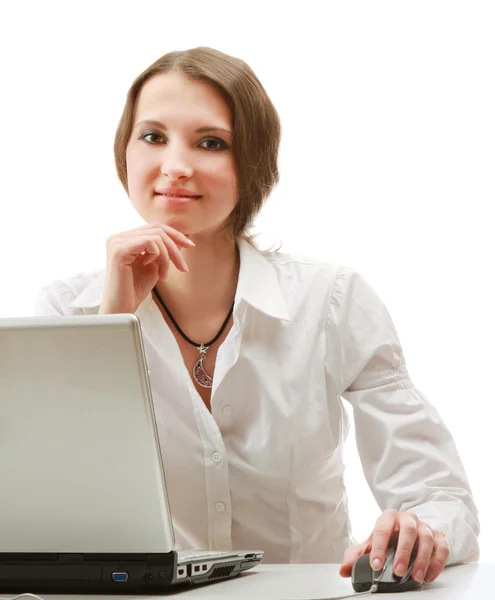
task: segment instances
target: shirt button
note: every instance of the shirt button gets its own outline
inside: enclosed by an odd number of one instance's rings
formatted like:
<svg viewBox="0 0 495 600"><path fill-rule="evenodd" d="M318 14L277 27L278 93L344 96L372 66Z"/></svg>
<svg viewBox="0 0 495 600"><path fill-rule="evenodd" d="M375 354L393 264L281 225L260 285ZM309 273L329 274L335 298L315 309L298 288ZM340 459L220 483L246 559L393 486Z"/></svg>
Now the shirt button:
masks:
<svg viewBox="0 0 495 600"><path fill-rule="evenodd" d="M222 411L225 416L227 416L231 415L232 410L230 405L227 405L223 407Z"/></svg>
<svg viewBox="0 0 495 600"><path fill-rule="evenodd" d="M219 512L224 512L226 508L225 504L224 503L219 501L219 502L216 503L216 510Z"/></svg>
<svg viewBox="0 0 495 600"><path fill-rule="evenodd" d="M221 462L222 458L220 453L219 452L215 452L212 454L212 458L215 463L217 463Z"/></svg>

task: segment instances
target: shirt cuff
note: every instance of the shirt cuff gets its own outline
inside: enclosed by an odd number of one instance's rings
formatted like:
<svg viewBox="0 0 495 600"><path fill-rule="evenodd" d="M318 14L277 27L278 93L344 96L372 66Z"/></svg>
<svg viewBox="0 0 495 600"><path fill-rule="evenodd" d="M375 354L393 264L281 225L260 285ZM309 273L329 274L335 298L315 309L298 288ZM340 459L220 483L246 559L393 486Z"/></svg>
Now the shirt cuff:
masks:
<svg viewBox="0 0 495 600"><path fill-rule="evenodd" d="M478 538L479 530L479 522L469 511L465 505L458 500L452 499L452 502L429 502L406 509L415 514L422 521L426 523L434 530L442 531L446 536L450 552L446 566L463 563L470 563L477 562L480 557Z"/></svg>

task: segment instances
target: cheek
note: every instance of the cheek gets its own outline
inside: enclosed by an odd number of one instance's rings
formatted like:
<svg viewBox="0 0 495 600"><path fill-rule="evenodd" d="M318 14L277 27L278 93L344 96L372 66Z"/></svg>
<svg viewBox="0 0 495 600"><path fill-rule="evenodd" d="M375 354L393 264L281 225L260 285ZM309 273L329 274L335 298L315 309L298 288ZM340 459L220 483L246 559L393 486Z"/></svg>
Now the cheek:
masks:
<svg viewBox="0 0 495 600"><path fill-rule="evenodd" d="M231 158L227 157L225 160L219 161L205 169L203 173L209 177L214 185L219 188L229 192L236 187L236 174L235 167Z"/></svg>
<svg viewBox="0 0 495 600"><path fill-rule="evenodd" d="M126 154L127 176L129 191L138 191L141 186L142 188L146 175L146 171L149 170L149 166L147 167L146 161L136 152L131 149L129 149Z"/></svg>

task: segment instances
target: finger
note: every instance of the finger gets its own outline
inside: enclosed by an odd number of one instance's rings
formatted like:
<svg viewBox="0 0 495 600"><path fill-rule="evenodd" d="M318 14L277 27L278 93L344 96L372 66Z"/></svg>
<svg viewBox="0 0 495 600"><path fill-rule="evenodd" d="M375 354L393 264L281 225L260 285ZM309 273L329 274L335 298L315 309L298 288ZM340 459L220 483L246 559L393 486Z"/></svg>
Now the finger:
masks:
<svg viewBox="0 0 495 600"><path fill-rule="evenodd" d="M141 257L141 263L146 265L154 261L160 257L160 249L158 246L159 236L147 238L148 242L143 251L139 253Z"/></svg>
<svg viewBox="0 0 495 600"><path fill-rule="evenodd" d="M190 271L188 267L183 256L181 255L180 250L177 245L175 241L162 232L161 236L164 244L167 248L169 255L170 259L179 270L184 271Z"/></svg>
<svg viewBox="0 0 495 600"><path fill-rule="evenodd" d="M109 248L109 256L111 260L117 260L118 263L124 266L129 266L133 264L138 256L144 253L156 256L160 254L159 248L154 240L149 236L146 237L134 238L124 241L120 240L113 240Z"/></svg>
<svg viewBox="0 0 495 600"><path fill-rule="evenodd" d="M184 234L173 228L169 226L162 224L157 224L161 229L179 245L185 247L194 247L197 245L193 241Z"/></svg>
<svg viewBox="0 0 495 600"><path fill-rule="evenodd" d="M363 542L357 545L347 548L344 554L341 566L339 573L342 577L347 577L351 576L352 572L352 568L357 559L368 552L369 552L371 544L371 535L369 538Z"/></svg>
<svg viewBox="0 0 495 600"><path fill-rule="evenodd" d="M132 267L136 260L140 261L141 265L146 266L154 261L158 261L159 267L158 276L165 278L168 272L169 259L167 251L160 236L155 236L138 238L122 241L114 241L110 249L110 260L116 260L117 263L125 267Z"/></svg>
<svg viewBox="0 0 495 600"><path fill-rule="evenodd" d="M425 574L428 568L433 550L434 544L434 537L432 529L425 523L420 522L418 526L418 546L412 574L413 579L419 582L423 582Z"/></svg>
<svg viewBox="0 0 495 600"><path fill-rule="evenodd" d="M169 269L170 261L169 253L165 244L160 236L156 236L155 241L160 250L159 263L159 269L158 276L162 279L166 279L168 274Z"/></svg>
<svg viewBox="0 0 495 600"><path fill-rule="evenodd" d="M160 267L161 265L168 266L169 261L169 257L168 252L163 242L162 238L158 235L155 235L150 238L156 248L157 252L148 252L148 250L145 250L141 262L145 266L156 260L160 263Z"/></svg>
<svg viewBox="0 0 495 600"><path fill-rule="evenodd" d="M169 226L158 222L154 222L152 223L147 223L144 225L131 230L118 233L111 237L121 238L122 237L132 237L136 235L136 233L143 234L143 232L156 233L154 230L158 230L162 231L173 239L180 245L184 247L194 247L195 243L184 234Z"/></svg>
<svg viewBox="0 0 495 600"><path fill-rule="evenodd" d="M155 239L160 238L167 248L168 252L166 253L167 259L167 264L170 259L179 270L185 272L190 271L184 258L180 252L180 248L176 245L181 243L181 240L177 241L169 236L164 230L164 228L156 227L152 229L141 229L142 233L147 233ZM121 238L116 237L117 241L127 240L136 236L135 230L123 233ZM143 261L144 265L149 264L152 260L147 260ZM176 233L180 233L170 228L168 228ZM138 236L138 238L145 237L144 235L142 236Z"/></svg>
<svg viewBox="0 0 495 600"><path fill-rule="evenodd" d="M401 577L405 574L409 566L411 555L418 536L418 524L419 520L415 514L408 512L399 513L399 537L394 559L393 572L397 575Z"/></svg>
<svg viewBox="0 0 495 600"><path fill-rule="evenodd" d="M397 523L398 523L398 511L391 509L384 511L377 520L372 536L372 546L370 556L371 565L374 570L378 570L382 568L387 550L389 546L390 539Z"/></svg>
<svg viewBox="0 0 495 600"><path fill-rule="evenodd" d="M141 262L144 267L154 262L158 262L158 277L165 280L168 274L170 261L167 249L164 244L160 236L153 236L153 241L156 245L159 251L160 252L149 255L146 253L141 253Z"/></svg>
<svg viewBox="0 0 495 600"><path fill-rule="evenodd" d="M425 581L429 583L435 580L440 574L446 565L450 552L449 546L445 534L439 531L434 531L434 542L433 553L432 553L429 566L425 576Z"/></svg>

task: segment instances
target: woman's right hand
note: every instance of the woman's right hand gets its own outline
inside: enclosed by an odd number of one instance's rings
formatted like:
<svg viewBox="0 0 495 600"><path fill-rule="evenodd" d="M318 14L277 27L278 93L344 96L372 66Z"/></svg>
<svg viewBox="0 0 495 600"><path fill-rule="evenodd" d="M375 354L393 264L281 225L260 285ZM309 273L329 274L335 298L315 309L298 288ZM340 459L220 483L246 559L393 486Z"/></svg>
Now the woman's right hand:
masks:
<svg viewBox="0 0 495 600"><path fill-rule="evenodd" d="M110 236L107 241L107 263L102 304L98 314L125 313L134 313L156 284L159 279L166 279L171 261L180 271L187 272L188 268L180 252L181 247L195 247L194 243L183 234L169 226L158 223L151 223L135 229Z"/></svg>

